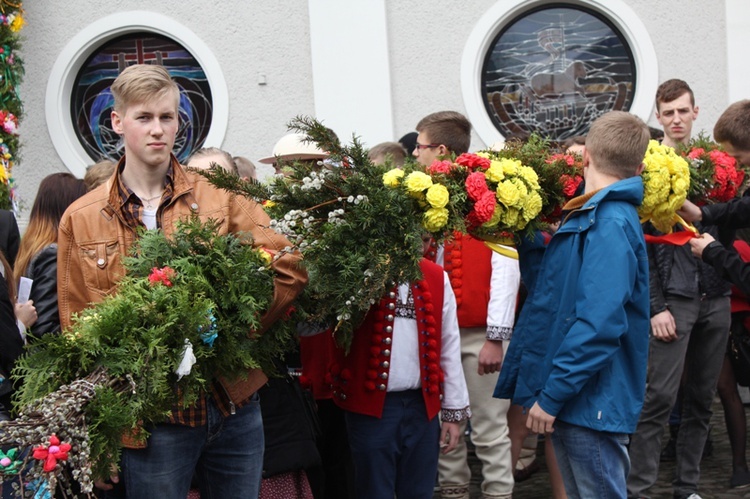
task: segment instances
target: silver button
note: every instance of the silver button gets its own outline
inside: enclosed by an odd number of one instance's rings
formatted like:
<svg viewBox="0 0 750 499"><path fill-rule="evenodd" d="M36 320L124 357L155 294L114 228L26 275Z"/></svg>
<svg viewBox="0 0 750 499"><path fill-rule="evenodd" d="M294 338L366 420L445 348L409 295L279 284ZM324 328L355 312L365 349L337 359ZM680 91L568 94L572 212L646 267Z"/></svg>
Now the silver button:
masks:
<svg viewBox="0 0 750 499"><path fill-rule="evenodd" d="M393 332L393 328L392 326L388 326L385 328L385 332L387 333L391 333Z"/></svg>
<svg viewBox="0 0 750 499"><path fill-rule="evenodd" d="M192 211L197 211L199 207L197 203L192 203L190 207Z"/></svg>
<svg viewBox="0 0 750 499"><path fill-rule="evenodd" d="M105 264L105 260L103 258L99 258L97 261L97 265L99 265L100 266Z"/></svg>
<svg viewBox="0 0 750 499"><path fill-rule="evenodd" d="M346 400L347 397L346 394L341 394L340 397L342 400Z"/></svg>
<svg viewBox="0 0 750 499"><path fill-rule="evenodd" d="M395 303L388 303L387 308L391 310L394 310L395 308Z"/></svg>
<svg viewBox="0 0 750 499"><path fill-rule="evenodd" d="M392 299L396 298L396 293L392 291L390 293L389 291L388 297Z"/></svg>
<svg viewBox="0 0 750 499"><path fill-rule="evenodd" d="M386 369L389 368L389 363L388 361L384 361L381 363L381 367L386 368Z"/></svg>
<svg viewBox="0 0 750 499"><path fill-rule="evenodd" d="M390 345L392 341L392 339L390 338L384 338L383 341L386 345Z"/></svg>
<svg viewBox="0 0 750 499"><path fill-rule="evenodd" d="M394 320L394 316L391 314L390 314L386 316L386 320L390 322L392 322Z"/></svg>
<svg viewBox="0 0 750 499"><path fill-rule="evenodd" d="M383 350L382 354L387 357L390 356L390 352L391 353L389 349L384 349L386 350Z"/></svg>
<svg viewBox="0 0 750 499"><path fill-rule="evenodd" d="M386 389L386 385L384 384L382 384L378 386L378 390L383 391L387 390Z"/></svg>
<svg viewBox="0 0 750 499"><path fill-rule="evenodd" d="M388 377L388 373L384 372L380 374L380 378L383 379L387 379Z"/></svg>

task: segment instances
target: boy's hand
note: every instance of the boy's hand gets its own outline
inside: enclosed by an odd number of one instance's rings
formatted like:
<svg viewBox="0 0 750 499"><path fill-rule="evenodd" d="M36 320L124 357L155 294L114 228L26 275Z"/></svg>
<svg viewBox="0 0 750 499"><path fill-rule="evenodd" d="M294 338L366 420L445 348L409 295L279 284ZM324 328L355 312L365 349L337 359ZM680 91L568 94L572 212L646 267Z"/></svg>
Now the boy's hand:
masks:
<svg viewBox="0 0 750 499"><path fill-rule="evenodd" d="M700 221L702 218L702 213L699 207L687 200L686 200L682 206L677 212L685 221L690 222Z"/></svg>
<svg viewBox="0 0 750 499"><path fill-rule="evenodd" d="M112 465L111 474L108 480L96 480L94 484L96 488L105 491L112 490L115 484L119 483L119 475L118 470L116 465Z"/></svg>
<svg viewBox="0 0 750 499"><path fill-rule="evenodd" d="M456 448L460 437L460 425L456 422L447 422L443 421L441 425L440 444L440 450L442 454L447 454Z"/></svg>
<svg viewBox="0 0 750 499"><path fill-rule="evenodd" d="M669 310L665 310L651 317L651 323L652 333L655 338L661 341L667 342L671 342L677 339L676 326L674 318Z"/></svg>
<svg viewBox="0 0 750 499"><path fill-rule="evenodd" d="M486 340L478 355L478 369L477 371L479 375L490 374L499 372L501 368L504 355L503 343L502 340Z"/></svg>
<svg viewBox="0 0 750 499"><path fill-rule="evenodd" d="M526 425L529 430L534 433L541 434L552 433L554 430L553 426L556 419L557 418L546 413L539 405L536 401L530 410L529 409Z"/></svg>
<svg viewBox="0 0 750 499"><path fill-rule="evenodd" d="M702 253L706 246L715 240L709 233L703 233L699 237L690 239L689 241L693 255L698 258L702 258Z"/></svg>

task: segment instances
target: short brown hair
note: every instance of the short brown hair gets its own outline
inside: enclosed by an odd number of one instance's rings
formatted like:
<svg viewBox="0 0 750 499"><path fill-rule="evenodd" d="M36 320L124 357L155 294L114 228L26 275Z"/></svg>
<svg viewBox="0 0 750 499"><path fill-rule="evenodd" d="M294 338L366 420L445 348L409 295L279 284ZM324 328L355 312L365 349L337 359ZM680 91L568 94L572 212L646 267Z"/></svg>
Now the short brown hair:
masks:
<svg viewBox="0 0 750 499"><path fill-rule="evenodd" d="M105 159L87 167L87 168L83 181L87 191L90 191L102 184L112 176L116 167L116 163L110 160Z"/></svg>
<svg viewBox="0 0 750 499"><path fill-rule="evenodd" d="M144 102L156 98L166 98L170 93L174 96L176 108L179 104L179 87L171 78L168 72L163 66L147 64L137 64L128 67L117 77L111 86L111 91L114 97L114 110L122 113L130 104Z"/></svg>
<svg viewBox="0 0 750 499"><path fill-rule="evenodd" d="M750 151L750 100L742 100L732 104L724 111L715 124L713 131L714 139L718 142L729 142L733 148Z"/></svg>
<svg viewBox="0 0 750 499"><path fill-rule="evenodd" d="M563 149L566 150L576 145L585 146L586 144L586 136L582 135L577 135L567 138L563 143Z"/></svg>
<svg viewBox="0 0 750 499"><path fill-rule="evenodd" d="M416 129L419 132L426 132L432 143L444 145L451 153L458 155L468 152L470 146L471 136L471 125L467 118L455 111L440 111L429 115L425 117L417 124Z"/></svg>
<svg viewBox="0 0 750 499"><path fill-rule="evenodd" d="M394 166L403 166L406 160L407 152L400 142L383 142L372 147L369 151L368 156L371 161L375 162L378 158L380 163L390 160L390 163Z"/></svg>
<svg viewBox="0 0 750 499"><path fill-rule="evenodd" d="M235 165L237 169L237 174L242 178L255 179L257 178L256 167L252 161L245 157L241 156L235 156L233 158Z"/></svg>
<svg viewBox="0 0 750 499"><path fill-rule="evenodd" d="M214 147L204 147L193 152L186 162L186 165L190 166L190 163L195 159L205 157L216 156L223 157L229 169L230 173L238 174L237 167L231 154L221 149Z"/></svg>
<svg viewBox="0 0 750 499"><path fill-rule="evenodd" d="M671 79L662 83L658 88L656 94L656 107L658 112L660 108L660 103L667 103L679 98L686 93L689 93L692 107L696 106L693 92L689 85L685 81L678 79Z"/></svg>
<svg viewBox="0 0 750 499"><path fill-rule="evenodd" d="M586 150L593 162L596 169L603 173L621 178L628 178L635 175L637 169L643 161L650 137L648 127L641 119L634 115L623 111L610 111L594 121L586 138Z"/></svg>

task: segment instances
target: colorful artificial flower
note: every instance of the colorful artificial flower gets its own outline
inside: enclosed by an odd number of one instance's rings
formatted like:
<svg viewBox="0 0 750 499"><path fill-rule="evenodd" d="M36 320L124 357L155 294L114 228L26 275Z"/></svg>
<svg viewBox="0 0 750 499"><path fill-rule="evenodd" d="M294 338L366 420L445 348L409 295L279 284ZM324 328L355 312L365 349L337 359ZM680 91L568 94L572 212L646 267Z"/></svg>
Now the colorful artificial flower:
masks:
<svg viewBox="0 0 750 499"><path fill-rule="evenodd" d="M449 218L449 213L447 209L443 208L430 208L423 214L423 225L428 232L437 232L444 228Z"/></svg>
<svg viewBox="0 0 750 499"><path fill-rule="evenodd" d="M484 170L490 168L490 161L488 158L471 153L464 153L457 157L455 161L456 164L463 166L471 170L481 169Z"/></svg>
<svg viewBox="0 0 750 499"><path fill-rule="evenodd" d="M5 474L10 474L17 473L22 465L22 461L17 459L19 453L17 448L12 448L5 452L0 449L0 471Z"/></svg>
<svg viewBox="0 0 750 499"><path fill-rule="evenodd" d="M58 461L63 461L68 459L68 453L71 449L71 445L67 443L61 443L58 437L54 434L49 437L49 443L47 446L43 445L39 446L33 448L33 458L44 462L43 470L46 472L50 472L54 470Z"/></svg>
<svg viewBox="0 0 750 499"><path fill-rule="evenodd" d="M485 193L490 191L487 185L487 178L485 174L481 172L474 172L467 175L465 183L466 191L470 199L476 201L482 198Z"/></svg>
<svg viewBox="0 0 750 499"><path fill-rule="evenodd" d="M272 263L273 259L273 255L271 252L264 248L259 248L258 252L260 257L264 261L266 265L270 265Z"/></svg>
<svg viewBox="0 0 750 499"><path fill-rule="evenodd" d="M171 280L175 275L175 270L167 266L160 268L154 267L148 277L149 282L152 286L160 283L168 287L174 286Z"/></svg>

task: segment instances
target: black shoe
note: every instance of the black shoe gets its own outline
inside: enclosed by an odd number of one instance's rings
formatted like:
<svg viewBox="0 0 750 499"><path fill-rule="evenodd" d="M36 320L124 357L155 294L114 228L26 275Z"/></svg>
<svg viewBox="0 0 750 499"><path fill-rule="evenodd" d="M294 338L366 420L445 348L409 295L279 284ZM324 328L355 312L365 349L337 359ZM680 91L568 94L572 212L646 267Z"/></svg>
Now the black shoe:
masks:
<svg viewBox="0 0 750 499"><path fill-rule="evenodd" d="M741 489L750 486L750 471L747 469L738 469L733 472L730 481L730 488L735 489Z"/></svg>

